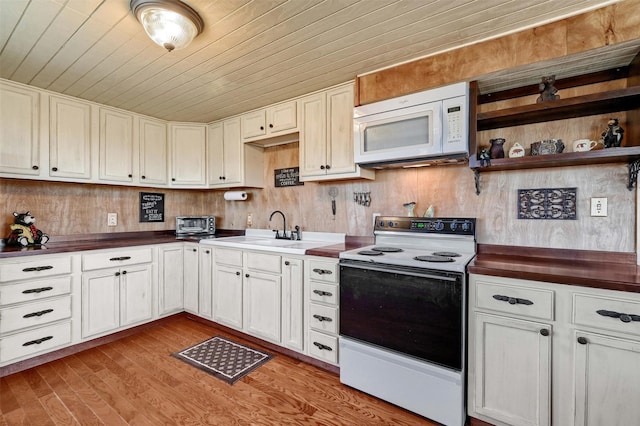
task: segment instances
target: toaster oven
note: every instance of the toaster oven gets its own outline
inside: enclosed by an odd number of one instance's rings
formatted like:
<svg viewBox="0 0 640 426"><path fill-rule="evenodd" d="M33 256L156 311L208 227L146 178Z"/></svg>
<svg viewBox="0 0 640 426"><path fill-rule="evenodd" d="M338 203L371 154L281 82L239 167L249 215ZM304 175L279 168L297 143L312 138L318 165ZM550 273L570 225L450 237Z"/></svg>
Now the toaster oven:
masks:
<svg viewBox="0 0 640 426"><path fill-rule="evenodd" d="M211 235L215 234L216 227L215 224L215 216L178 216L176 219L176 236L192 236Z"/></svg>

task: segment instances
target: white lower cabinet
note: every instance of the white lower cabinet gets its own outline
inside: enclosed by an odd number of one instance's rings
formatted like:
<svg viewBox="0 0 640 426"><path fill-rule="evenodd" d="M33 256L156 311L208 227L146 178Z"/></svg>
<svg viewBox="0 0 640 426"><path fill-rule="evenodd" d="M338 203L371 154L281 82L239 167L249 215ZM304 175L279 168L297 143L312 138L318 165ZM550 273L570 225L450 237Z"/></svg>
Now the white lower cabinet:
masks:
<svg viewBox="0 0 640 426"><path fill-rule="evenodd" d="M640 315L640 294L583 287L471 274L469 290L468 397L468 415L496 425L623 425L638 424L640 411L640 321L633 321L634 315Z"/></svg>
<svg viewBox="0 0 640 426"><path fill-rule="evenodd" d="M82 279L82 338L88 338L114 331L120 328L145 322L153 319L153 269L151 264L153 257L152 248L124 249L117 249L82 255L83 272Z"/></svg>
<svg viewBox="0 0 640 426"><path fill-rule="evenodd" d="M199 280L198 278L199 286L198 293L199 301L198 303L199 307L198 314L202 317L209 319L213 319L213 301L212 297L213 275L213 267L214 263L213 254L213 249L209 247L200 247L199 252L199 259L198 268Z"/></svg>
<svg viewBox="0 0 640 426"><path fill-rule="evenodd" d="M199 310L199 249L198 244L192 243L185 243L183 253L183 265L184 275L183 280L184 286L183 290L184 310L193 313L198 314Z"/></svg>
<svg viewBox="0 0 640 426"><path fill-rule="evenodd" d="M300 352L304 351L304 296L303 273L303 259L288 257L282 257L282 300L281 304L282 316L281 320L282 328L281 342L283 346Z"/></svg>
<svg viewBox="0 0 640 426"><path fill-rule="evenodd" d="M242 271L241 267L228 266L216 264L214 271L213 298L213 317L216 322L238 329L242 329L243 323L242 309L243 289L243 284ZM216 248L216 259L218 251Z"/></svg>
<svg viewBox="0 0 640 426"><path fill-rule="evenodd" d="M175 244L166 244L159 247L158 252L158 312L160 316L163 316L183 311L184 307L184 285L183 287L184 274L183 243L177 243Z"/></svg>
<svg viewBox="0 0 640 426"><path fill-rule="evenodd" d="M339 272L337 259L306 258L304 264L304 302L305 316L306 350L307 354L322 361L337 365L339 361L338 353L339 313Z"/></svg>
<svg viewBox="0 0 640 426"><path fill-rule="evenodd" d="M250 334L276 343L280 343L281 333L281 276L248 270L245 274L243 297L244 307L244 328ZM276 259L279 265L280 260L280 256L274 256Z"/></svg>

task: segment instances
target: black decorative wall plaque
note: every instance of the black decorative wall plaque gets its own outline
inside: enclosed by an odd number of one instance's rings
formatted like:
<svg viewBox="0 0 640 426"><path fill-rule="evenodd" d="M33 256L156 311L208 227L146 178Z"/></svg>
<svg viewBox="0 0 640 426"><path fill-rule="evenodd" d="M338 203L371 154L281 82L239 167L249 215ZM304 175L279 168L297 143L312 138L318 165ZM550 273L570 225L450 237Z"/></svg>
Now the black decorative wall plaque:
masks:
<svg viewBox="0 0 640 426"><path fill-rule="evenodd" d="M574 220L577 218L576 209L576 194L577 188L542 188L538 189L518 189L518 219L540 219L563 220Z"/></svg>
<svg viewBox="0 0 640 426"><path fill-rule="evenodd" d="M164 201L165 193L154 193L140 192L139 222L164 222Z"/></svg>
<svg viewBox="0 0 640 426"><path fill-rule="evenodd" d="M299 167L291 167L293 168L274 169L274 183L275 187L284 187L304 185L304 182L299 182Z"/></svg>

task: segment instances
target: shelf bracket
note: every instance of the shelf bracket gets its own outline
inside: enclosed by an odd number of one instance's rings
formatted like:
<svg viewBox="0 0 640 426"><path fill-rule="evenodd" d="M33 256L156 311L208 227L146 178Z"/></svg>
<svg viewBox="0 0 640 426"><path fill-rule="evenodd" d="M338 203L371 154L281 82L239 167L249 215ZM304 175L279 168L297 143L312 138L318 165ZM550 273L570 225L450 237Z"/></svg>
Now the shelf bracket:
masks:
<svg viewBox="0 0 640 426"><path fill-rule="evenodd" d="M628 165L629 171L628 182L628 186L627 188L631 191L636 186L637 178L638 173L640 169L640 159L636 159L638 160L630 161Z"/></svg>
<svg viewBox="0 0 640 426"><path fill-rule="evenodd" d="M476 193L479 197L481 191L480 190L480 175L479 168L478 170L477 168L473 170L474 174L475 184ZM636 173L637 175L637 170Z"/></svg>

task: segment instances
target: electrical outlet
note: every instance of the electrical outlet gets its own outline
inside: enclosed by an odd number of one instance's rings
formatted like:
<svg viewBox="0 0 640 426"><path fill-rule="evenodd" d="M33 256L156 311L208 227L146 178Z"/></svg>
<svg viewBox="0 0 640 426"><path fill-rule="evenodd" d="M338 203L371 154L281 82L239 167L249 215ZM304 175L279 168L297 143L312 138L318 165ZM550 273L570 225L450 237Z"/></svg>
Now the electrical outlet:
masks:
<svg viewBox="0 0 640 426"><path fill-rule="evenodd" d="M107 226L112 227L118 226L117 225L117 213L108 213L107 222Z"/></svg>
<svg viewBox="0 0 640 426"><path fill-rule="evenodd" d="M606 217L608 213L607 202L607 198L591 198L591 216L596 217Z"/></svg>
<svg viewBox="0 0 640 426"><path fill-rule="evenodd" d="M376 218L377 216L381 216L381 214L379 213L373 213L372 216L372 221L374 228L376 223Z"/></svg>
<svg viewBox="0 0 640 426"><path fill-rule="evenodd" d="M247 217L246 226L249 228L251 228L253 223L253 218L252 213L248 213Z"/></svg>

